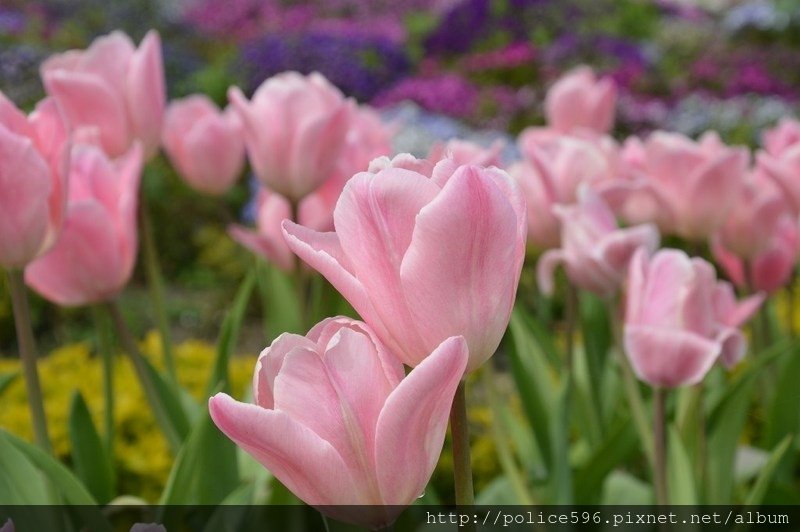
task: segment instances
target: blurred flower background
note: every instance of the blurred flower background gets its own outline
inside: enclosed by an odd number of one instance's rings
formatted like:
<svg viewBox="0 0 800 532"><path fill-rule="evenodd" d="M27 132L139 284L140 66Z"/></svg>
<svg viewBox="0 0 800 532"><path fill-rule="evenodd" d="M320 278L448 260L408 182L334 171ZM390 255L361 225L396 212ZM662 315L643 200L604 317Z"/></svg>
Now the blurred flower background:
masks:
<svg viewBox="0 0 800 532"><path fill-rule="evenodd" d="M544 123L544 92L560 75L583 63L617 82L618 100L615 134L619 137L662 129L695 137L713 128L727 144L758 145L760 131L797 112L800 94L800 4L794 0L378 0L135 0L5 0L0 7L0 91L27 112L44 96L38 70L41 62L51 54L85 46L94 38L120 28L138 43L151 27L161 34L169 100L203 92L223 109L231 84L250 95L264 80L283 71L320 72L346 95L373 106L396 128L393 151L425 156L432 142L457 136L488 144L497 139L508 139L503 156L507 161L515 156L513 138L525 127ZM181 380L200 399L221 322L241 280L254 259L228 236L225 227L234 222L253 222L255 207L251 186L240 185L216 199L191 192L162 155L149 164L142 186L153 220L167 291L167 311L173 328ZM66 417L66 397L60 395L60 382L79 382L88 404L98 416L101 405L98 360L84 341L93 334L91 316L86 310L54 307L33 295L34 327L42 352L52 352L41 365L47 409L55 426ZM171 468L165 441L140 437L140 424L155 433L153 420L134 405L143 403L129 366L117 367L120 443L117 459L122 490L155 501ZM248 310L233 370L234 393L241 395L252 369L253 357L265 345L259 308L255 300ZM30 434L22 382L0 381L0 426L22 435ZM121 299L133 329L142 334L156 327L145 288L143 265L137 264L134 280ZM0 374L13 367L17 349L8 290L0 286ZM498 468L491 442L486 438L475 443L476 486L482 488ZM434 478L443 493L449 489L448 456ZM56 454L68 457L66 434L52 431ZM145 352L158 361L158 342L153 333L145 339ZM486 408L470 410L476 424L486 423Z"/></svg>

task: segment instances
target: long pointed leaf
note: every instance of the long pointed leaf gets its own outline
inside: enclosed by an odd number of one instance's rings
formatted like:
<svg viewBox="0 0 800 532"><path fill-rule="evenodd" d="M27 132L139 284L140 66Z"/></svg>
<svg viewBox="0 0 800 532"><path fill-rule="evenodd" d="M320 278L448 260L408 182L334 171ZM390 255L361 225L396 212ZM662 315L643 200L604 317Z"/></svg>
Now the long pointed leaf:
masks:
<svg viewBox="0 0 800 532"><path fill-rule="evenodd" d="M114 477L112 465L105 447L96 429L87 406L80 392L75 390L71 400L68 431L71 445L72 458L75 471L77 475L99 503L106 504L113 496Z"/></svg>

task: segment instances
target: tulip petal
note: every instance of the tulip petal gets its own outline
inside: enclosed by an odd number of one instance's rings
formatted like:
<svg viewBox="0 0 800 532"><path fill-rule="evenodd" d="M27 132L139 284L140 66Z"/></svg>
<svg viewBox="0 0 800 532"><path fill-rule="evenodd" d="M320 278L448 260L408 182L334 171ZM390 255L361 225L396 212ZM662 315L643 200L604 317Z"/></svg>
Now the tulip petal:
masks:
<svg viewBox="0 0 800 532"><path fill-rule="evenodd" d="M47 163L35 149L31 140L26 137L19 136L0 125L0 207L0 265L7 267L21 267L37 256L45 242L49 219L48 199L52 186L52 176Z"/></svg>
<svg viewBox="0 0 800 532"><path fill-rule="evenodd" d="M538 259L536 267L537 282L540 290L544 295L549 297L553 295L555 291L555 282L554 284L555 271L559 264L563 263L565 259L564 253L559 249L553 249L546 252Z"/></svg>
<svg viewBox="0 0 800 532"><path fill-rule="evenodd" d="M422 493L438 460L444 440L448 417L456 389L466 367L469 356L465 340L461 337L451 337L443 342L406 377L388 398L378 420L376 435L376 468L382 497L385 504L394 505L406 505L415 501Z"/></svg>
<svg viewBox="0 0 800 532"><path fill-rule="evenodd" d="M150 159L157 151L160 140L166 101L166 87L160 39L159 34L151 29L146 35L131 59L127 80L127 109L131 122L134 135L142 141L146 160Z"/></svg>
<svg viewBox="0 0 800 532"><path fill-rule="evenodd" d="M423 331L423 338L444 338L470 331L466 338L470 351L470 372L494 353L505 330L512 307L523 256L519 244L517 215L509 199L493 180L486 178L480 168L464 166L452 177L436 198L422 209L417 217L412 240L400 269L402 288L410 308L414 309L413 317L418 330ZM419 359L412 361L418 363L428 352L417 352Z"/></svg>
<svg viewBox="0 0 800 532"><path fill-rule="evenodd" d="M294 257L284 240L277 241L270 235L257 232L237 224L231 224L228 228L228 233L231 238L255 254L262 257L266 260L275 264L284 271L291 271L294 267Z"/></svg>
<svg viewBox="0 0 800 532"><path fill-rule="evenodd" d="M121 262L118 238L115 234L115 223L107 211L98 203L88 201L70 205L61 236L50 251L30 264L25 271L25 278L28 285L48 299L62 306L76 306L108 300L120 291L126 280Z"/></svg>
<svg viewBox="0 0 800 532"><path fill-rule="evenodd" d="M293 349L298 348L315 351L317 347L313 341L297 334L283 333L273 341L271 345L261 352L256 363L253 381L253 389L254 403L263 408L274 409L274 379L279 373L287 353Z"/></svg>
<svg viewBox="0 0 800 532"><path fill-rule="evenodd" d="M128 149L129 135L125 103L95 76L73 72L45 72L44 83L48 92L56 98L69 122L74 127L90 127L98 129L103 148L112 158L120 155Z"/></svg>
<svg viewBox="0 0 800 532"><path fill-rule="evenodd" d="M209 409L212 418L221 431L271 472L289 489L309 505L352 505L362 503L347 467L334 447L309 429L291 418L284 412L265 409L258 406L238 402L225 394L217 394L209 400Z"/></svg>
<svg viewBox="0 0 800 532"><path fill-rule="evenodd" d="M701 381L721 354L722 347L719 342L710 340L695 334L678 330L660 329L644 326L625 326L624 341L626 353L638 378L652 385L670 388L695 384Z"/></svg>

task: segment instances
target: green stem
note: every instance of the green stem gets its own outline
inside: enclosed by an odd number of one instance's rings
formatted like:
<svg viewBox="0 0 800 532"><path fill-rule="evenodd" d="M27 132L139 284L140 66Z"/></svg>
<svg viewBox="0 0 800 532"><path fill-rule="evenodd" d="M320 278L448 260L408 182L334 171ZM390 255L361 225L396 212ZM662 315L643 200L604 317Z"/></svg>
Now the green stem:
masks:
<svg viewBox="0 0 800 532"><path fill-rule="evenodd" d="M164 294L164 286L160 263L153 233L153 229L145 194L141 194L140 219L141 226L142 256L145 267L149 293L155 310L157 326L161 340L163 354L168 376L173 384L177 384L177 373L172 345L172 340Z"/></svg>
<svg viewBox="0 0 800 532"><path fill-rule="evenodd" d="M106 306L118 336L133 366L144 392L146 398L150 403L157 421L161 427L172 450L176 453L181 445L181 438L172 425L167 411L159 399L158 391L149 371L145 360L139 349L135 339L128 327L116 301L109 301Z"/></svg>
<svg viewBox="0 0 800 532"><path fill-rule="evenodd" d="M662 505L668 505L667 476L666 453L666 418L665 411L666 391L662 388L655 386L653 396L653 417L654 455L654 468L653 473L657 504Z"/></svg>
<svg viewBox="0 0 800 532"><path fill-rule="evenodd" d="M296 257L293 278L296 296L300 312L300 323L302 332L307 330L312 326L310 312L311 310L309 301L310 291L310 283L311 279L308 271L300 259ZM299 201L290 201L290 214L292 222L299 223Z"/></svg>
<svg viewBox="0 0 800 532"><path fill-rule="evenodd" d="M41 388L37 365L37 354L26 290L22 270L9 270L8 275L8 282L10 290L18 344L30 409L34 435L35 440L39 447L47 453L53 456L53 451L48 432Z"/></svg>
<svg viewBox="0 0 800 532"><path fill-rule="evenodd" d="M636 428L646 456L651 466L655 466L654 457L653 439L650 431L650 427L646 410L637 379L632 369L625 353L622 329L622 320L615 301L609 298L608 303L608 313L614 337L615 349L622 372L624 388L631 411L634 423Z"/></svg>
<svg viewBox="0 0 800 532"><path fill-rule="evenodd" d="M450 415L450 423L452 440L455 498L456 506L474 506L474 496L470 450L465 388L465 383L462 379L458 386L453 402Z"/></svg>
<svg viewBox="0 0 800 532"><path fill-rule="evenodd" d="M506 426L502 419L500 398L497 392L495 381L496 377L491 358L483 365L482 376L492 414L490 426L501 466L506 476L509 480L517 496L519 503L525 505L535 505L534 500L523 479L513 455L512 449L509 444L510 437L506 430Z"/></svg>
<svg viewBox="0 0 800 532"><path fill-rule="evenodd" d="M574 361L575 341L575 332L577 327L579 307L578 292L576 288L572 283L568 282L566 289L565 312L565 369L568 374L572 374Z"/></svg>
<svg viewBox="0 0 800 532"><path fill-rule="evenodd" d="M104 415L105 443L109 456L113 457L114 421L114 407L115 403L114 380L114 355L108 322L101 306L94 305L92 309L97 337L98 349L102 357L103 365L103 375Z"/></svg>

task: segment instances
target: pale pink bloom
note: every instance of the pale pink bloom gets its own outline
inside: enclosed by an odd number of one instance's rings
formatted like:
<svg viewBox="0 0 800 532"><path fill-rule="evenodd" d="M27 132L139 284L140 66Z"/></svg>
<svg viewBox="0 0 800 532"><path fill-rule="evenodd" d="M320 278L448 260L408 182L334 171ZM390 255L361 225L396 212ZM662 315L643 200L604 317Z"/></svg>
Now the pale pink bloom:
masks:
<svg viewBox="0 0 800 532"><path fill-rule="evenodd" d="M783 287L791 280L800 250L800 230L796 218L783 212L772 227L772 233L766 237L758 252L746 258L739 255L725 247L719 238L713 239L711 248L714 258L733 282L739 287L771 293Z"/></svg>
<svg viewBox="0 0 800 532"><path fill-rule="evenodd" d="M745 337L738 328L758 309L764 298L760 293L737 303L730 283L717 281L712 265L700 258L691 258L682 251L670 249L659 250L651 258L643 248L635 254L629 267L624 335L625 350L635 372L640 379L654 386L669 388L695 384L701 381L717 360L730 367L743 357L746 347Z"/></svg>
<svg viewBox="0 0 800 532"><path fill-rule="evenodd" d="M566 133L586 129L601 133L608 133L614 124L617 90L616 85L611 78L605 77L598 79L591 68L587 66L580 66L568 72L553 84L548 91L544 101L545 114L548 125L556 130Z"/></svg>
<svg viewBox="0 0 800 532"><path fill-rule="evenodd" d="M433 145L427 158L430 161L435 165L439 161L449 157L457 165L473 165L487 167L493 166L502 168L501 154L505 144L500 140L495 141L489 147L485 147L470 141L459 139L452 139L444 143L440 142Z"/></svg>
<svg viewBox="0 0 800 532"><path fill-rule="evenodd" d="M67 127L55 102L49 98L41 101L28 118L0 92L0 214L0 266L7 268L20 268L49 249L55 241L61 229L66 198L69 146Z"/></svg>
<svg viewBox="0 0 800 532"><path fill-rule="evenodd" d="M393 522L404 506L410 505L422 494L440 455L454 393L464 373L468 358L466 342L461 337L447 338L405 377L402 364L384 346L366 324L343 317L325 319L304 336L284 333L260 354L253 381L254 404L240 403L225 394L216 394L209 402L210 415L220 430L256 459L304 502L339 520L376 528ZM356 509L346 505L362 505Z"/></svg>
<svg viewBox="0 0 800 532"><path fill-rule="evenodd" d="M160 37L156 30L150 30L137 48L125 33L116 31L98 38L85 50L72 50L52 56L41 65L41 73L46 91L58 101L71 125L77 130L87 128L99 139L99 143L110 157L117 157L128 151L135 140L139 140L143 145L145 158L150 159L159 147L166 96L165 82Z"/></svg>
<svg viewBox="0 0 800 532"><path fill-rule="evenodd" d="M347 141L336 169L318 188L300 201L298 209L299 223L318 231L329 231L333 229L333 210L347 180L356 173L367 170L371 161L390 152L390 141L392 130L381 122L379 116L368 106L360 106L347 133ZM291 206L287 198L262 187L257 196L256 231L251 230L237 224L229 226L229 234L239 243L286 271L291 271L295 265L295 259L282 234L281 223L284 219L292 219Z"/></svg>
<svg viewBox="0 0 800 532"><path fill-rule="evenodd" d="M560 221L553 211L553 206L559 204L573 204L577 199L577 190L583 184L595 186L612 178L614 174L614 165L607 149L602 146L600 138L565 135L541 128L528 128L520 134L518 145L524 157L523 161L512 166L510 172L518 183L526 198L528 221L528 237L530 243L544 249L558 247L560 242Z"/></svg>
<svg viewBox="0 0 800 532"><path fill-rule="evenodd" d="M758 169L774 182L782 192L793 214L800 215L800 143L795 143L783 149L777 156L765 151L759 151L756 156Z"/></svg>
<svg viewBox="0 0 800 532"><path fill-rule="evenodd" d="M762 134L762 143L766 152L773 156L779 157L787 149L800 144L800 122L794 119L788 118L782 118L774 128L764 130Z"/></svg>
<svg viewBox="0 0 800 532"><path fill-rule="evenodd" d="M569 280L581 288L605 297L615 294L624 280L630 260L636 250L642 247L652 254L659 245L659 232L653 224L638 225L628 228L619 228L613 213L605 202L593 190L583 186L579 192L579 203L568 206L558 205L554 207L556 216L561 220L561 248L548 250L537 262L537 276L539 287L544 294L551 295L554 291L554 272L559 263L563 263Z"/></svg>
<svg viewBox="0 0 800 532"><path fill-rule="evenodd" d="M13 521L9 518L6 522L1 528L0 526L0 532L15 532L15 527Z"/></svg>
<svg viewBox="0 0 800 532"><path fill-rule="evenodd" d="M320 233L290 222L283 222L284 234L291 249L302 259L325 276L406 365L417 366L443 340L451 336L465 336L470 350L469 371L475 369L494 353L507 326L513 304L524 255L526 225L524 199L508 175L500 169L471 166L452 167L447 159L437 164L430 178L413 170L392 166L356 175L347 183L334 212L334 232Z"/></svg>
<svg viewBox="0 0 800 532"><path fill-rule="evenodd" d="M131 276L135 262L137 247L137 227L136 218L140 177L142 168L142 148L136 142L123 157L111 162L97 146L75 146L72 153L67 210L61 236L51 250L28 265L25 270L25 281L38 293L55 303L66 306L86 305L112 299L124 288Z"/></svg>
<svg viewBox="0 0 800 532"><path fill-rule="evenodd" d="M680 134L659 131L650 135L644 143L637 141L627 142L623 148L620 161L628 164L622 178L601 187L602 194L616 212L621 214L629 223L655 222L663 234L674 234L693 241L705 240L721 226L738 197L748 169L749 153L744 149L725 146L714 131L706 133L696 142Z"/></svg>
<svg viewBox="0 0 800 532"><path fill-rule="evenodd" d="M166 152L181 177L195 189L208 194L217 195L225 193L235 182L241 173L245 160L244 143L239 118L230 107L221 112L207 96L199 94L171 102L166 113L162 142Z"/></svg>
<svg viewBox="0 0 800 532"><path fill-rule="evenodd" d="M293 201L298 201L319 187L336 169L345 146L355 110L354 102L346 98L318 72L305 76L295 72L284 72L264 81L249 102L238 88L232 87L228 94L230 101L242 120L245 143L250 163L259 180L266 186Z"/></svg>

